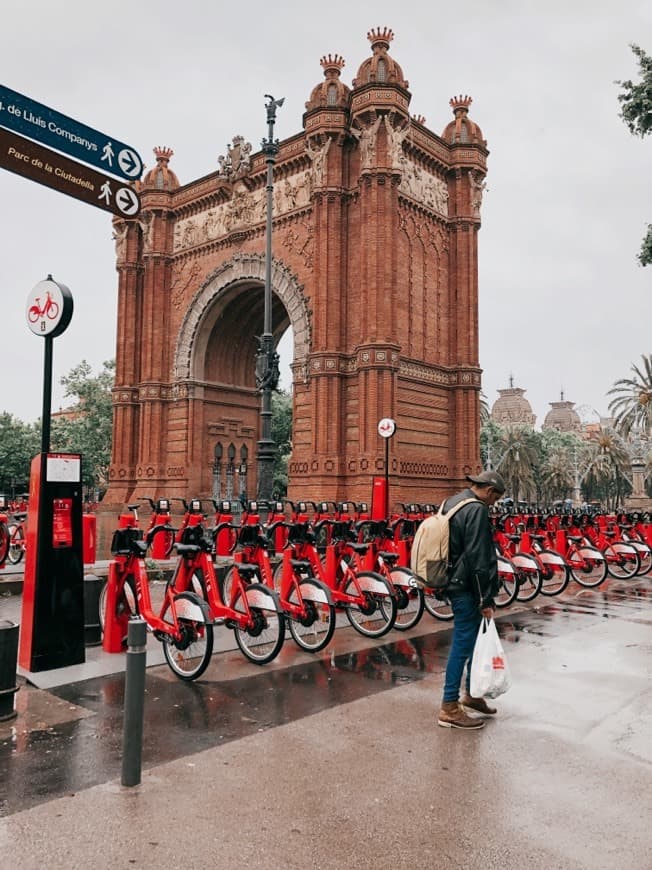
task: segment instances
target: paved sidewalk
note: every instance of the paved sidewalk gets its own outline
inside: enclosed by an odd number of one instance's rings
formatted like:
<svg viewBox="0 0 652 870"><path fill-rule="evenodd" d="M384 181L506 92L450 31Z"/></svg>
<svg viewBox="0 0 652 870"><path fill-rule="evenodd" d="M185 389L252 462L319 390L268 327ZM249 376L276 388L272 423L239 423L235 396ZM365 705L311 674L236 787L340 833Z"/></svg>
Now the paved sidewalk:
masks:
<svg viewBox="0 0 652 870"><path fill-rule="evenodd" d="M126 790L114 779L0 819L0 854L21 870L156 868L163 866L238 868L427 868L565 870L650 870L652 864L651 816L652 730L651 583L648 579L626 589L570 590L563 599L500 617L500 628L514 680L511 691L497 702L501 712L482 732L466 733L438 728L433 718L442 687L441 663L420 673L413 681L390 680L391 667L379 674L385 689L287 721L270 712L310 690L297 667L291 687L268 695L268 706L246 736L193 753L197 724L187 720L185 751L168 764L147 763L141 786ZM215 715L233 724L243 714L225 698ZM156 728L172 728L182 710L159 711ZM225 685L211 664L204 691ZM194 697L203 687L175 683L176 689ZM311 691L329 694L329 680Z"/></svg>

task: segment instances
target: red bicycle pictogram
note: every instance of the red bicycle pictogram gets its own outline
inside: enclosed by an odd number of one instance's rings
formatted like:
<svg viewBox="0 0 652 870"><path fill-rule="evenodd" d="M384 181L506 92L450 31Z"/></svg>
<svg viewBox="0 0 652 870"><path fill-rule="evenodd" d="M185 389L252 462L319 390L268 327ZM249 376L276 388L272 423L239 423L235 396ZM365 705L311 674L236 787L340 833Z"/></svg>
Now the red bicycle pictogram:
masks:
<svg viewBox="0 0 652 870"><path fill-rule="evenodd" d="M41 297L36 297L35 304L30 307L28 313L29 322L35 323L41 318L46 317L51 320L55 320L59 314L59 305L56 301L52 299L49 289L46 293L46 299L41 308L40 301Z"/></svg>

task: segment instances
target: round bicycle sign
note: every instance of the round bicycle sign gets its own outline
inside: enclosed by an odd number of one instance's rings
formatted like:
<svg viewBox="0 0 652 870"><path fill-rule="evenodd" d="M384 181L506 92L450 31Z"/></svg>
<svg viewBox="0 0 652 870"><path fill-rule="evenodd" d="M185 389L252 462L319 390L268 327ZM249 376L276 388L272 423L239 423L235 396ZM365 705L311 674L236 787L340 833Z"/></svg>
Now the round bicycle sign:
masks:
<svg viewBox="0 0 652 870"><path fill-rule="evenodd" d="M395 433L396 429L396 422L391 418L384 418L379 421L378 426L378 434L382 437L387 439L392 437Z"/></svg>
<svg viewBox="0 0 652 870"><path fill-rule="evenodd" d="M50 274L47 279L40 282L36 285L28 296L26 307L26 316L28 327L34 334L44 337L55 337L63 333L69 324L73 313L73 298L67 286L53 280Z"/></svg>

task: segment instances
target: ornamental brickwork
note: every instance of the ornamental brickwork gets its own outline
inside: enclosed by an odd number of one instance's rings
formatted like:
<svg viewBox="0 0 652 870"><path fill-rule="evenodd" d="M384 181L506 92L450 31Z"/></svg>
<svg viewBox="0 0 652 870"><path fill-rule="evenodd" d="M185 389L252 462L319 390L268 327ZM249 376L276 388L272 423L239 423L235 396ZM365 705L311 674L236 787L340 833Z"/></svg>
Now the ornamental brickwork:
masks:
<svg viewBox="0 0 652 870"><path fill-rule="evenodd" d="M479 468L479 402L477 237L488 150L479 127L469 119L469 96L451 99L454 117L440 136L427 129L424 117L410 117L408 83L388 50L393 34L387 29L370 31L371 55L362 63L350 89L340 78L345 61L338 55L321 58L325 80L311 90L301 132L281 142L274 175L272 291L275 340L291 327L294 340L292 449L289 498L370 500L372 476L384 473L384 444L376 432L379 419L392 416L398 423L389 451L393 500L430 502L464 483L464 475ZM170 166L171 149L155 148L157 164L138 185L143 208L137 220L114 220L119 287L113 453L107 504L123 503L143 495L236 497L241 491L254 494L260 399L255 382L256 336L263 332L265 259L266 173L265 158L237 135L214 173L181 186Z"/></svg>

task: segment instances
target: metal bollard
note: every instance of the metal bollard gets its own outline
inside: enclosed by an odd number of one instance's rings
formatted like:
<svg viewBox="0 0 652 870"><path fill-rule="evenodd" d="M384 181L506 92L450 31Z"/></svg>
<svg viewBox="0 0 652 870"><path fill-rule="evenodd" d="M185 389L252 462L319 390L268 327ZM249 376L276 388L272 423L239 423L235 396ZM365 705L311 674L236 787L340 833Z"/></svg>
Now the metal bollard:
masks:
<svg viewBox="0 0 652 870"><path fill-rule="evenodd" d="M140 616L129 619L128 630L124 706L123 745L122 776L122 786L135 786L141 782L141 767L146 664L146 623Z"/></svg>

